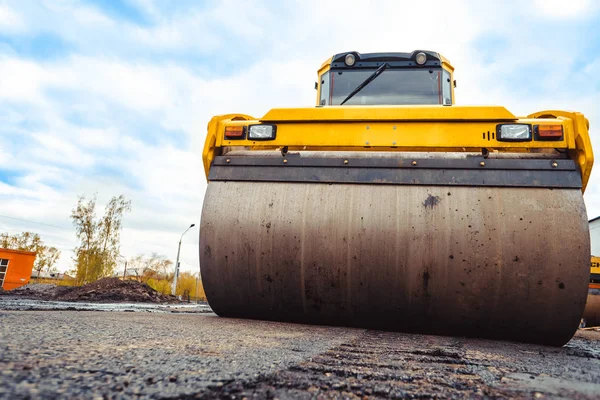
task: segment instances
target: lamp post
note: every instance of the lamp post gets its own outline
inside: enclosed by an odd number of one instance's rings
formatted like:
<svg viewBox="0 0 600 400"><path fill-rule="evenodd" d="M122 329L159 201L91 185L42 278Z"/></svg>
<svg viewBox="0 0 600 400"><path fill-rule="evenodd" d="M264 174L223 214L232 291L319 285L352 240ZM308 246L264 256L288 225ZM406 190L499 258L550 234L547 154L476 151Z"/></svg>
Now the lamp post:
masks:
<svg viewBox="0 0 600 400"><path fill-rule="evenodd" d="M119 253L119 257L123 258L125 262L124 267L123 279L124 281L126 277L127 265L127 258L120 254Z"/></svg>
<svg viewBox="0 0 600 400"><path fill-rule="evenodd" d="M175 268L175 272L173 280L172 289L172 294L176 296L176 289L179 272L179 260L181 245L182 239L185 234L190 229L195 226L195 224L191 224L182 234L179 242L177 256Z"/></svg>

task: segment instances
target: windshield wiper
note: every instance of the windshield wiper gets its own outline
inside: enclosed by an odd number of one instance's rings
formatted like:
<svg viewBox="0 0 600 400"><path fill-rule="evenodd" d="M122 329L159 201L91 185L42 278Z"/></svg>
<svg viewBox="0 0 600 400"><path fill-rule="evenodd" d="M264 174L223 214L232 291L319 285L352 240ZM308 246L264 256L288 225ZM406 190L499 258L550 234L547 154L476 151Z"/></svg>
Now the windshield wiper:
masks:
<svg viewBox="0 0 600 400"><path fill-rule="evenodd" d="M342 105L349 100L366 86L376 78L386 69L389 67L388 63L384 63L367 78L352 91L340 104L341 105Z"/></svg>

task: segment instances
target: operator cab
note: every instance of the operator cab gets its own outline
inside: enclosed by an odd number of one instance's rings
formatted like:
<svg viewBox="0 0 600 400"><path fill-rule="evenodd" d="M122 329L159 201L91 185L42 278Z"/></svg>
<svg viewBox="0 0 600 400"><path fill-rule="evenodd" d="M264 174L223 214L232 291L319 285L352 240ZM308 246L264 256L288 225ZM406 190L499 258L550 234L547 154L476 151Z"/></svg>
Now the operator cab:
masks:
<svg viewBox="0 0 600 400"><path fill-rule="evenodd" d="M317 106L343 105L452 105L454 101L454 91L453 68L447 60L439 54L434 52L417 50L411 53L375 53L363 54L356 52L349 52L337 54L323 64L319 72L319 80L316 85L318 91Z"/></svg>

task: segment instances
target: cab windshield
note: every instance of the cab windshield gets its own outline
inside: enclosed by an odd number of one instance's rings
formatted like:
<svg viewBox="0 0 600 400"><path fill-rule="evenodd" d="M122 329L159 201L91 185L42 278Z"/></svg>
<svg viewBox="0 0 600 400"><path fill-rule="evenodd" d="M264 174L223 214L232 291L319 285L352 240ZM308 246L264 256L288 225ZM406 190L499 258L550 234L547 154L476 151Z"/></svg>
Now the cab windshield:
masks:
<svg viewBox="0 0 600 400"><path fill-rule="evenodd" d="M378 76L347 101L344 105L400 105L451 104L450 76L448 72L441 68L427 69L406 69L386 69ZM375 71L370 69L332 70L323 75L321 88L320 105L338 105L358 86Z"/></svg>

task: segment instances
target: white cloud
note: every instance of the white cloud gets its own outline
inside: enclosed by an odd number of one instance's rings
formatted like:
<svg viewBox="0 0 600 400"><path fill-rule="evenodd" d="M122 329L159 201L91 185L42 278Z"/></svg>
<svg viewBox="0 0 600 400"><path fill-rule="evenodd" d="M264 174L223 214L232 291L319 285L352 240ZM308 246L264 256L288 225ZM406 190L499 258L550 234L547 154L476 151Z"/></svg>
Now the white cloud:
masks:
<svg viewBox="0 0 600 400"><path fill-rule="evenodd" d="M591 0L534 0L534 6L546 16L559 19L579 17L588 15L596 7Z"/></svg>
<svg viewBox="0 0 600 400"><path fill-rule="evenodd" d="M242 37L246 41L255 42L265 36L266 32L274 23L277 16L273 15L262 3L250 2L244 5L228 0L214 3L212 7L202 10L176 14L174 18L163 15L151 1L137 2L142 5L143 9L151 15L157 24L152 28L140 27L134 29L135 37L148 46L193 50L204 52L214 51L227 45L225 36L230 35Z"/></svg>
<svg viewBox="0 0 600 400"><path fill-rule="evenodd" d="M41 66L31 61L21 60L16 58L0 57L0 99L5 99L13 101L26 102L30 103L33 102L39 103L41 99L40 87L43 82L48 79L47 75Z"/></svg>
<svg viewBox="0 0 600 400"><path fill-rule="evenodd" d="M25 27L22 19L17 12L6 4L0 4L0 32L16 32L21 30Z"/></svg>
<svg viewBox="0 0 600 400"><path fill-rule="evenodd" d="M142 111L156 111L164 107L169 107L173 97L168 84L168 79L165 75L169 74L169 70L144 66L128 65L124 63L99 59L74 57L59 67L56 74L64 79L57 79L54 83L105 97L122 105ZM70 76L72 81L66 81Z"/></svg>
<svg viewBox="0 0 600 400"><path fill-rule="evenodd" d="M49 13L54 14L58 17L68 19L71 26L83 26L89 29L114 29L117 23L94 7L76 0L42 0L43 8Z"/></svg>
<svg viewBox="0 0 600 400"><path fill-rule="evenodd" d="M59 135L45 132L33 133L30 137L37 143L33 144L33 150L28 154L42 163L47 163L52 165L67 166L76 169L90 167L93 163L93 157L81 151L78 147L67 141L61 139Z"/></svg>

